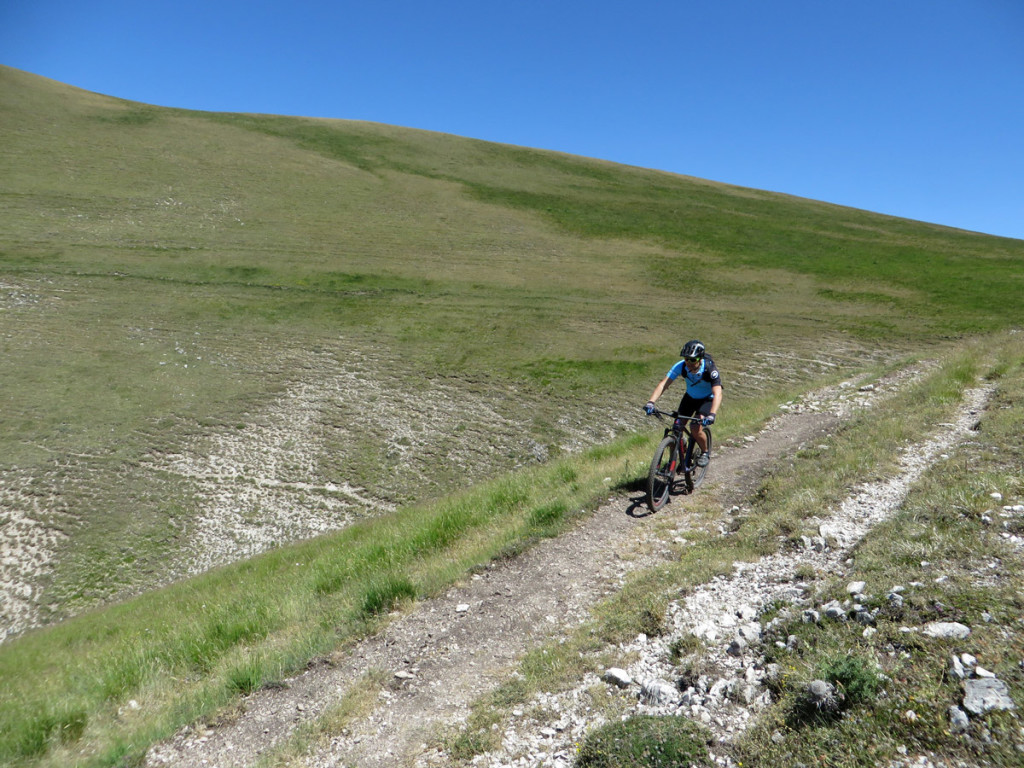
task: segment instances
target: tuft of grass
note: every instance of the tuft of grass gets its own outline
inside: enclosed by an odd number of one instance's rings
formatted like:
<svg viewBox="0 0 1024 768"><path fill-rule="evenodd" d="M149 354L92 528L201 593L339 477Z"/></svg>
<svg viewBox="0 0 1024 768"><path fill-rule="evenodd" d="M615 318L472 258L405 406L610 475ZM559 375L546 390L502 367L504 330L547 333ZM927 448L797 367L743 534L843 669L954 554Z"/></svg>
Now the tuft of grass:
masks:
<svg viewBox="0 0 1024 768"><path fill-rule="evenodd" d="M816 665L813 674L813 679L823 681L835 687L835 701L824 707L810 695L802 685L800 690L789 693L789 714L784 718L789 728L796 729L809 726L825 726L839 719L847 709L872 705L883 680L879 667L874 661L853 653L836 652L840 655L825 655Z"/></svg>
<svg viewBox="0 0 1024 768"><path fill-rule="evenodd" d="M676 768L680 766L714 766L708 752L709 734L698 723L683 716L659 716L641 715L603 725L589 732L580 747L573 764L577 768Z"/></svg>
<svg viewBox="0 0 1024 768"><path fill-rule="evenodd" d="M251 656L231 666L226 673L226 684L229 690L233 693L245 696L258 690L269 681L266 675L266 666L262 659L256 656Z"/></svg>
<svg viewBox="0 0 1024 768"><path fill-rule="evenodd" d="M401 577L391 577L382 579L370 585L363 596L361 607L362 612L368 616L376 616L390 611L401 602L414 600L418 594L416 588L408 579Z"/></svg>
<svg viewBox="0 0 1024 768"><path fill-rule="evenodd" d="M846 654L823 659L818 668L818 678L834 683L842 693L848 706L854 706L872 703L881 685L882 679L880 670L875 663L855 655Z"/></svg>

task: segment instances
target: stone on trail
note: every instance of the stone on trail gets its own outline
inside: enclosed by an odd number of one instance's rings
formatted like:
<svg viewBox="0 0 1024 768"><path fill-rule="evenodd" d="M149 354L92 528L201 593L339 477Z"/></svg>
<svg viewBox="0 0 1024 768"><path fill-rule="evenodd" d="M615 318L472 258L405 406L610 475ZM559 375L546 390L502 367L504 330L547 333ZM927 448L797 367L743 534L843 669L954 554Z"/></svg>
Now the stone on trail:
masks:
<svg viewBox="0 0 1024 768"><path fill-rule="evenodd" d="M676 694L676 688L670 684L664 681L654 680L643 684L641 693L641 697L644 702L651 705L663 705L669 703Z"/></svg>
<svg viewBox="0 0 1024 768"><path fill-rule="evenodd" d="M608 669L603 676L605 681L615 685L620 688L627 688L632 682L632 678L624 669L612 667Z"/></svg>

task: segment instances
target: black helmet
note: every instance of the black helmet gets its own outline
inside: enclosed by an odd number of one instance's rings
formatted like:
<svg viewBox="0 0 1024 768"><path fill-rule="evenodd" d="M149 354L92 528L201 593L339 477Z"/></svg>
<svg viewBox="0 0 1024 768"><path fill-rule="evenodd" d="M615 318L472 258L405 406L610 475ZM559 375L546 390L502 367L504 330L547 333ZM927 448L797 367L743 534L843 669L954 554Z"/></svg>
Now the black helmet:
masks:
<svg viewBox="0 0 1024 768"><path fill-rule="evenodd" d="M691 340L686 343L680 352L680 356L686 358L703 358L705 354L705 347L703 343L697 340Z"/></svg>

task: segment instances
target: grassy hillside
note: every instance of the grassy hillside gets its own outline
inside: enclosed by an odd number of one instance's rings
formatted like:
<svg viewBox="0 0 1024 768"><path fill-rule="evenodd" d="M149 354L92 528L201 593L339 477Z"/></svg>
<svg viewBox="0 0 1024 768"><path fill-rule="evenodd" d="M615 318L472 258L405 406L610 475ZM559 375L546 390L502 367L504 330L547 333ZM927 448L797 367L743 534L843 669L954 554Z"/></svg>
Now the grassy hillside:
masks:
<svg viewBox="0 0 1024 768"><path fill-rule="evenodd" d="M299 638L273 663L285 668L322 646L324 626L294 628L294 607L327 601L344 580L333 559L300 586L301 596L251 617L240 608L251 590L267 589L257 574L285 567L291 554L277 546L348 526L357 540L365 520L413 514L411 504L444 498L486 478L545 462L553 472L504 500L502 486L485 486L478 511L433 506L428 531L407 530L409 563L440 549L478 524L490 531L490 513L511 515L465 562L523 545L521 540L548 534L564 514L585 506L627 449L588 454L585 472L565 456L647 427L637 408L675 358L680 342L700 336L724 371L729 419L754 425L778 399L820 380L1023 324L1024 243L612 163L374 124L163 109L96 95L0 66L0 515L4 526L0 639L269 549L286 553L230 573L239 592L225 596L200 629L169 615L163 645L106 668L98 684L53 673L52 701L37 701L9 754L39 756L61 739L73 744L102 709L153 683L156 666L195 681L187 702L166 706L205 712L225 691L245 690L252 683L240 647L282 634ZM143 617L187 612L203 596L221 591L223 574L184 585L60 633L36 633L0 646L7 663L22 669L25 654L61 660L45 648L74 648L127 625L114 647L140 647L146 627L130 623L135 610ZM452 575L408 576L404 559L380 586L344 594L357 625L391 599L430 590ZM574 496L545 498L549 482L572 484ZM182 638L199 637L207 646L191 647Z"/></svg>
<svg viewBox="0 0 1024 768"><path fill-rule="evenodd" d="M86 92L0 67L0 317L5 364L0 371L0 476L19 539L40 550L29 569L3 575L21 601L5 630L44 621L244 555L447 492L474 479L543 460L642 426L636 411L685 338L701 337L717 357L732 399L754 396L946 339L1021 324L1024 244L779 195L559 154L367 123L166 110Z"/></svg>

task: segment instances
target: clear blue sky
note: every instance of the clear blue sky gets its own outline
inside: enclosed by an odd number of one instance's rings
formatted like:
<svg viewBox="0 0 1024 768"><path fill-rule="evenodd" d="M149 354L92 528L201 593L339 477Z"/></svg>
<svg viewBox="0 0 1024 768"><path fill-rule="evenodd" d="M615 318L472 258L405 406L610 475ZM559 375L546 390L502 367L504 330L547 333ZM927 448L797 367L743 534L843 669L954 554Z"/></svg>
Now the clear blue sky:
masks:
<svg viewBox="0 0 1024 768"><path fill-rule="evenodd" d="M0 63L93 91L152 104L216 111L253 112L366 120L577 154L807 197L957 227L1024 239L1024 0L430 0L0 0Z"/></svg>

